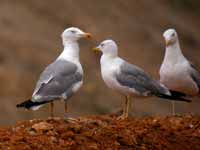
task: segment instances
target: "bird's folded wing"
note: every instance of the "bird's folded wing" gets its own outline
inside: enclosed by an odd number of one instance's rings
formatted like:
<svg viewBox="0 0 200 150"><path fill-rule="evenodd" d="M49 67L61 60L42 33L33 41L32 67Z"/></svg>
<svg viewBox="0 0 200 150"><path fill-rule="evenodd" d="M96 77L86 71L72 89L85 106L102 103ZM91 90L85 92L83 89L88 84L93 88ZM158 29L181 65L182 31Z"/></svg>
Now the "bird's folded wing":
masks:
<svg viewBox="0 0 200 150"><path fill-rule="evenodd" d="M160 93L167 94L168 92L168 90L163 87L164 86L159 85L159 83L151 78L148 74L146 74L143 70L138 67L133 65L126 62L125 62L120 66L120 70L119 73L116 74L116 78L119 83L124 86L126 86L130 88L134 88L135 90L141 94L145 95L149 94L153 94Z"/></svg>
<svg viewBox="0 0 200 150"><path fill-rule="evenodd" d="M59 98L65 92L70 91L70 88L76 83L82 80L82 74L80 74L77 70L77 66L73 63L66 61L58 60L48 66L41 75L39 80L37 83L33 96L38 95L42 97L45 97L45 99Z"/></svg>
<svg viewBox="0 0 200 150"><path fill-rule="evenodd" d="M200 74L194 65L191 63L190 65L191 67L190 74L193 80L193 82L194 80L197 85L200 90Z"/></svg>

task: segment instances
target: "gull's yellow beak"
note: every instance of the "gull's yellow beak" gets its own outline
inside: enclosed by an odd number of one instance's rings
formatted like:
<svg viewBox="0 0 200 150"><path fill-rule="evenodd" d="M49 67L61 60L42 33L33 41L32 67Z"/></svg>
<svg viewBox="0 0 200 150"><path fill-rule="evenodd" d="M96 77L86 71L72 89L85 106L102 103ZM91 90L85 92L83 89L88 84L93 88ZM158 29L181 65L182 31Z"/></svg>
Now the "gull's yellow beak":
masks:
<svg viewBox="0 0 200 150"><path fill-rule="evenodd" d="M172 45L174 43L170 40L165 40L166 47L167 46Z"/></svg>
<svg viewBox="0 0 200 150"><path fill-rule="evenodd" d="M88 33L85 33L83 37L88 39L92 39L92 34Z"/></svg>
<svg viewBox="0 0 200 150"><path fill-rule="evenodd" d="M98 53L102 51L97 47L93 48L92 47L92 51L97 54Z"/></svg>

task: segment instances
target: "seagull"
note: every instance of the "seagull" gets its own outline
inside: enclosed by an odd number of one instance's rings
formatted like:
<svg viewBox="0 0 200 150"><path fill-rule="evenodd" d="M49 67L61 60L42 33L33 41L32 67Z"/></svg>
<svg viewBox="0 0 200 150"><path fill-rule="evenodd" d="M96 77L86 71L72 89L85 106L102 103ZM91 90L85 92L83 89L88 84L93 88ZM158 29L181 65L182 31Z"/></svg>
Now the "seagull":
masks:
<svg viewBox="0 0 200 150"><path fill-rule="evenodd" d="M82 38L91 38L91 34L83 32L83 31L75 27L71 27L66 29L65 29L61 36L64 48L64 49L57 59L52 63L46 67L44 71L41 74L37 83L31 99L28 100L17 105L17 107L22 107L27 109L36 110L40 108L42 106L47 103L50 103L50 107L51 117L53 117L53 109L54 105L52 101L61 99L64 100L65 104L65 115L67 112L67 101L73 94L77 92L82 85L83 81L83 70L81 65L79 61L79 47L78 40Z"/></svg>
<svg viewBox="0 0 200 150"><path fill-rule="evenodd" d="M185 96L198 96L200 93L200 74L197 70L194 65L189 62L185 57L182 52L179 44L178 35L175 29L167 29L163 34L164 39L166 44L164 60L163 61L159 72L160 76L160 82L163 84L173 92L179 93L180 95ZM172 105L173 107L173 115L175 115L175 105L173 101Z"/></svg>
<svg viewBox="0 0 200 150"><path fill-rule="evenodd" d="M160 97L165 99L183 101L189 102L189 100L188 100L174 96L172 96L169 90L164 86L157 81L153 79L146 73L140 68L124 60L118 56L118 47L115 41L109 39L102 42L101 42L99 46L93 49L96 53L100 51L104 54L101 57L100 61L101 67L101 74L104 81L108 87L119 92L120 93L125 96L126 99L125 104L123 110L123 114L117 119L124 119L128 117L129 108L130 104L130 100L131 96L138 97L144 97L155 96Z"/></svg>

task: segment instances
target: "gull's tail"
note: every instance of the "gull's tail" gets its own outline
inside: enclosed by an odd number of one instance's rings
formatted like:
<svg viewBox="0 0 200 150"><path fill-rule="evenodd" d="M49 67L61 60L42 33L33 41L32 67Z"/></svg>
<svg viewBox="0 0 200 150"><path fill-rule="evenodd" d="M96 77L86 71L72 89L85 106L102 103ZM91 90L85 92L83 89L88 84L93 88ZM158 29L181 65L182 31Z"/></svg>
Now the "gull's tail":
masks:
<svg viewBox="0 0 200 150"><path fill-rule="evenodd" d="M47 102L34 102L29 99L21 103L16 105L17 108L22 108L20 107L27 109L37 110L38 109L45 103Z"/></svg>

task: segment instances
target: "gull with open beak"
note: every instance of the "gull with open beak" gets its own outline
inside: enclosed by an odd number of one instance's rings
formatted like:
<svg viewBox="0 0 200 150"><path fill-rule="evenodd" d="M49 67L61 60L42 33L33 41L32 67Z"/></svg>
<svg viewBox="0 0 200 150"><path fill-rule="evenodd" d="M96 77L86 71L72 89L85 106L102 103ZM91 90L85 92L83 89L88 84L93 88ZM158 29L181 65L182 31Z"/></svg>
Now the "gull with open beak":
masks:
<svg viewBox="0 0 200 150"><path fill-rule="evenodd" d="M95 52L100 51L103 53L100 60L101 68L101 74L104 81L108 87L112 89L117 91L125 96L126 98L125 107L124 105L123 114L118 118L120 119L124 119L128 117L129 108L130 104L130 100L131 96L140 97L144 97L155 96L171 100L184 101L188 102L188 100L180 98L181 97L175 97L171 94L167 88L152 78L140 68L134 65L129 63L118 56L118 48L116 43L112 40L105 40L97 47L93 49Z"/></svg>
<svg viewBox="0 0 200 150"><path fill-rule="evenodd" d="M165 40L166 45L165 50L165 55L159 72L160 74L160 82L163 84L173 92L183 96L199 96L200 92L200 74L197 70L185 57L182 52L179 44L178 35L175 29L167 29L163 34L163 36ZM175 105L173 101L172 103L173 111L173 115L175 115Z"/></svg>
<svg viewBox="0 0 200 150"><path fill-rule="evenodd" d="M77 92L82 85L83 81L83 70L81 64L79 60L79 47L78 40L82 38L91 38L91 34L83 32L83 31L77 28L73 27L72 27L65 30L64 31L61 36L64 48L64 49L60 55L54 62L47 66L40 76L40 77L37 83L31 99L28 100L17 105L17 107L23 107L27 109L29 109L36 110L42 106L47 103L50 103L51 117L53 117L53 102L54 100L63 99L65 103L65 113L67 113L67 101L71 96Z"/></svg>

